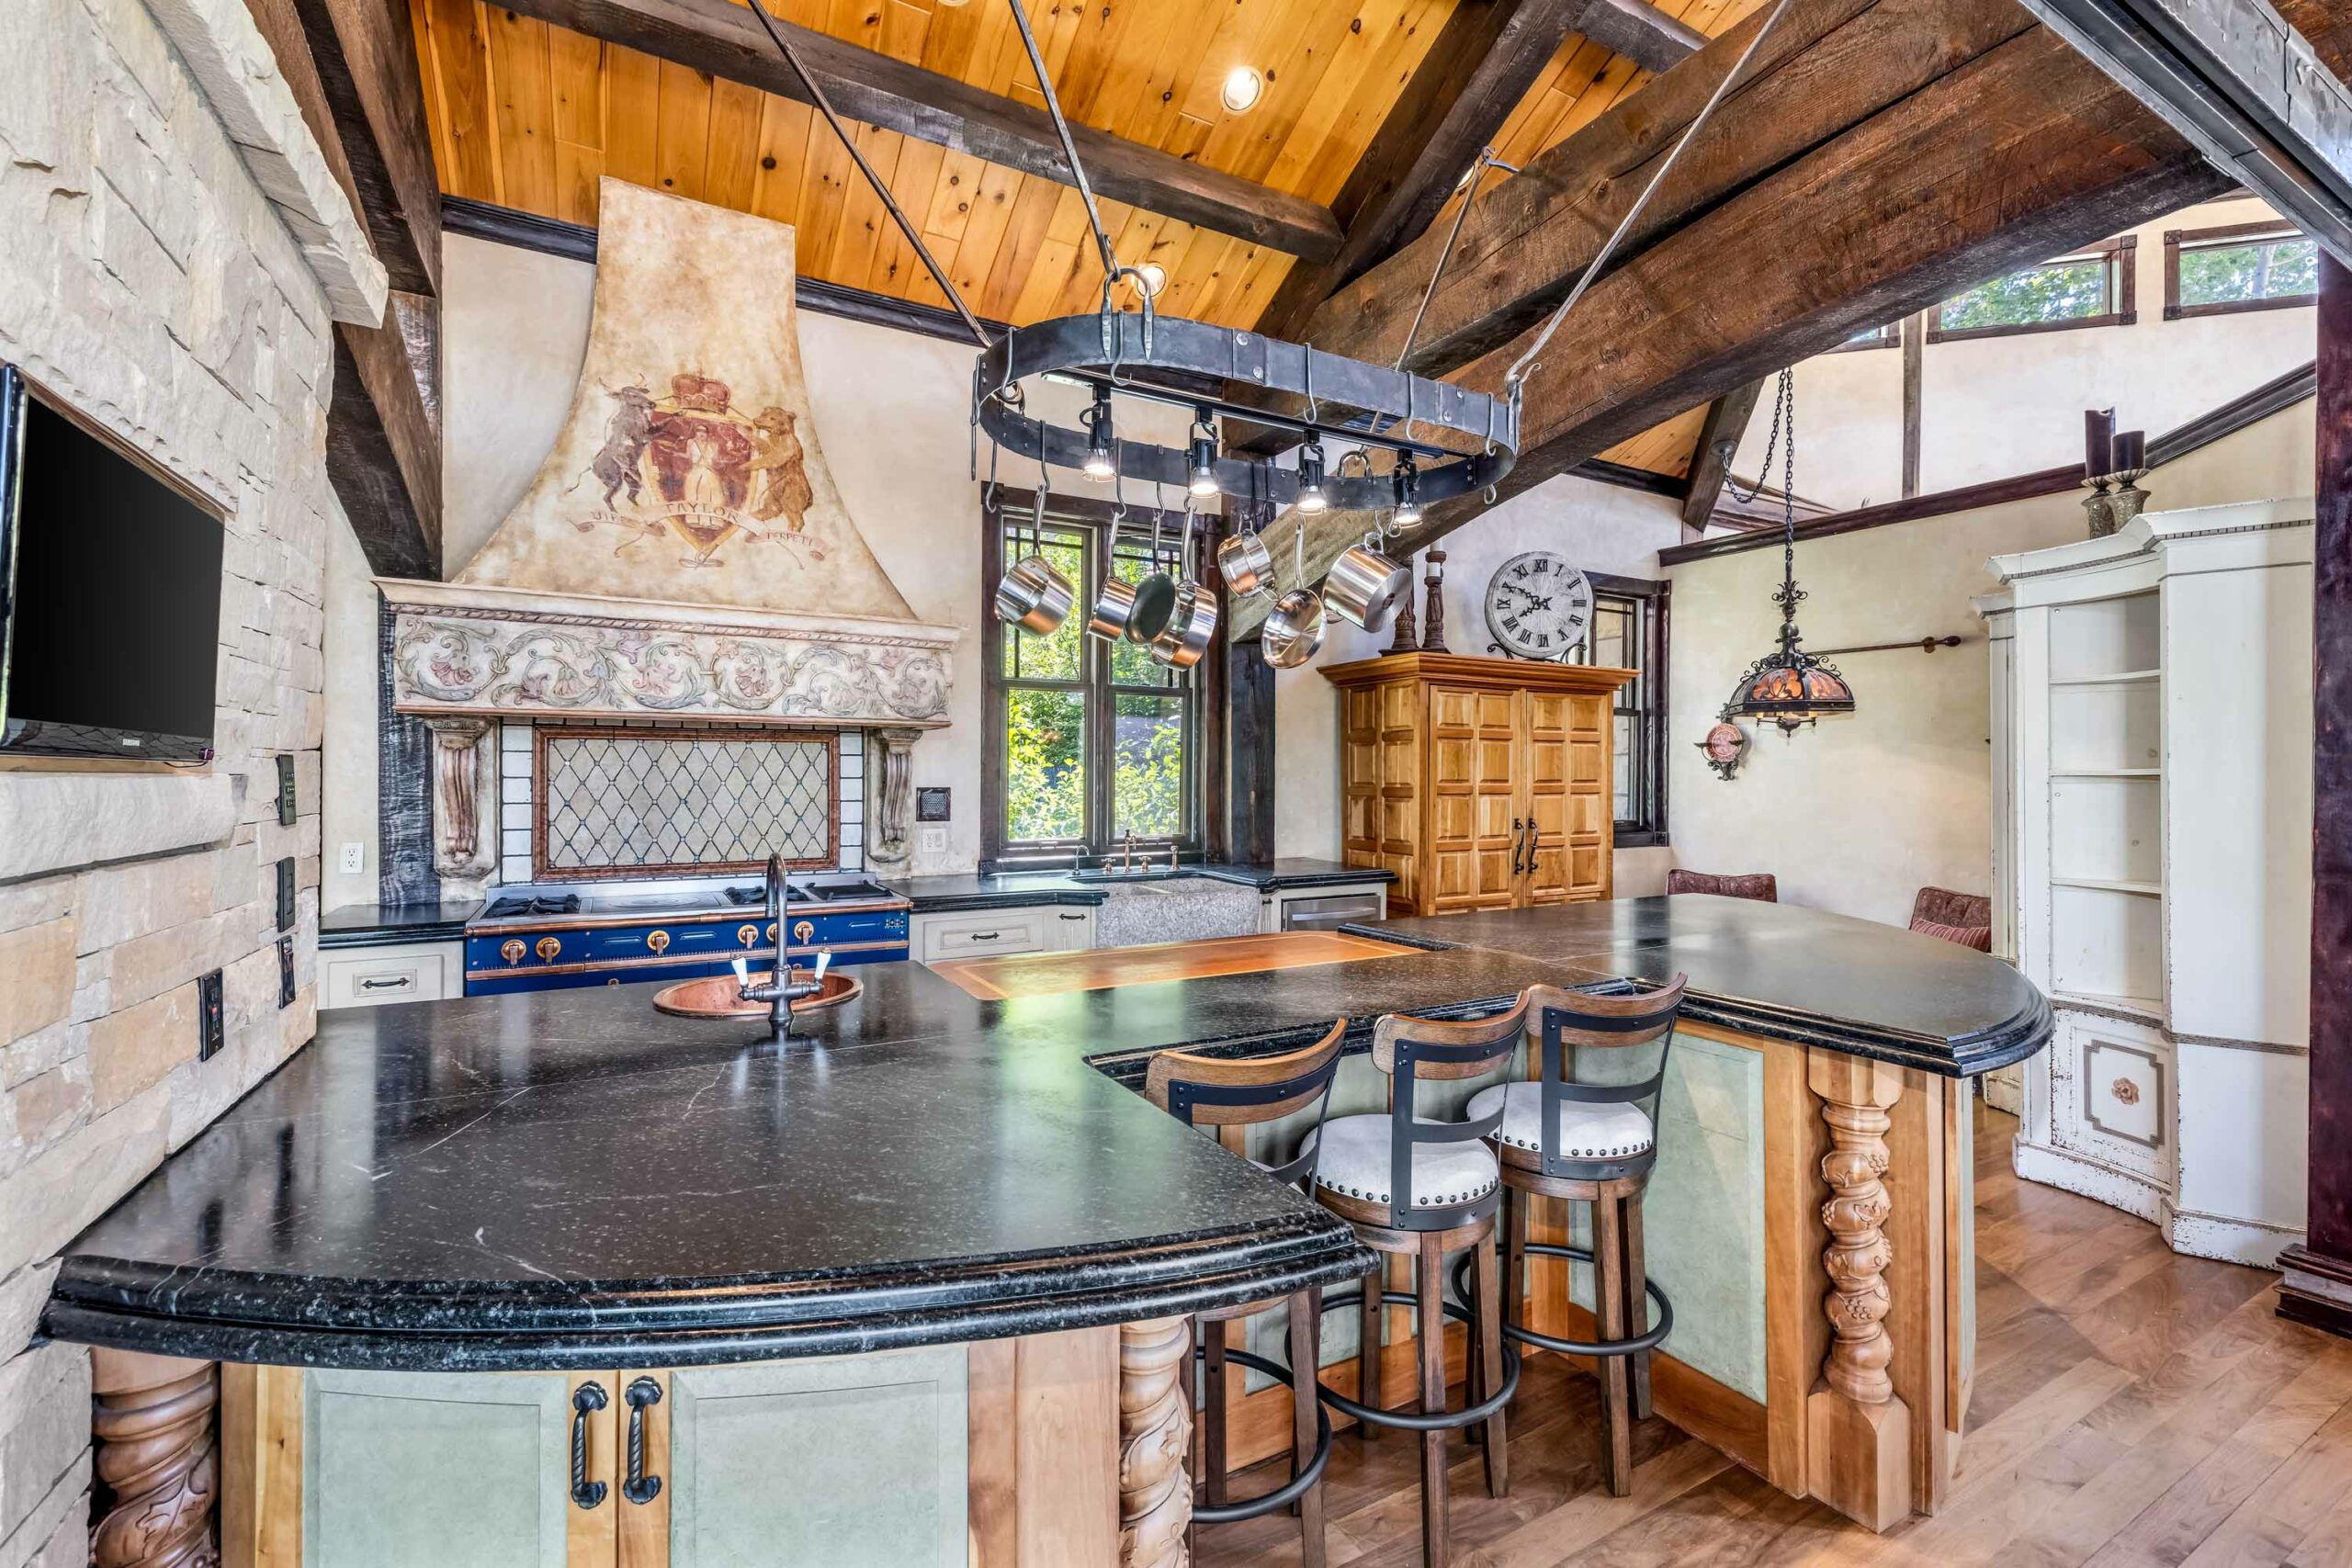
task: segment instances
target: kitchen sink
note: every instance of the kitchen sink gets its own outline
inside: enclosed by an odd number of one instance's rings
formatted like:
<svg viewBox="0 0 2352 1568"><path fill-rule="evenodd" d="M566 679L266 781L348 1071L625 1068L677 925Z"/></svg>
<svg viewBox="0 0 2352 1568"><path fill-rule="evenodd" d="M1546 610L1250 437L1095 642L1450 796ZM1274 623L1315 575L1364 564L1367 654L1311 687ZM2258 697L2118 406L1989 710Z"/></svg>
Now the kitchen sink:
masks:
<svg viewBox="0 0 2352 1568"><path fill-rule="evenodd" d="M1193 875L1186 868L1170 868L1163 864L1129 870L1108 867L1076 869L1068 874L1072 880L1083 883L1135 883L1169 880Z"/></svg>
<svg viewBox="0 0 2352 1568"><path fill-rule="evenodd" d="M677 1016L701 1018L765 1017L771 1010L768 1002L743 1000L739 993L739 983L732 975L720 975L673 984L655 993L652 1003L659 1011ZM818 992L794 1000L790 1009L795 1014L839 1005L862 992L860 980L837 972L826 975ZM773 980L773 973L752 976L754 986L765 986ZM809 971L795 970L795 981L806 981Z"/></svg>

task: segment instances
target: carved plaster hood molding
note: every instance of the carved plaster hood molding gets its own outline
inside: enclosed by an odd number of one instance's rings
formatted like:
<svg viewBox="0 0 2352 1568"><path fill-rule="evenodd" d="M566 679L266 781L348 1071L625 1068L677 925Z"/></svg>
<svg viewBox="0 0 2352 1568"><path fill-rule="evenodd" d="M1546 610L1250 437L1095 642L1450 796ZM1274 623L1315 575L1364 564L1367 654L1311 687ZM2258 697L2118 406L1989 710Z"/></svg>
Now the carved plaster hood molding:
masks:
<svg viewBox="0 0 2352 1568"><path fill-rule="evenodd" d="M919 621L847 513L822 456L805 387L794 306L795 232L789 226L607 179L602 181L599 256L590 338L568 419L527 490L473 559L449 583L378 579L395 622L390 660L394 707L433 725L437 869L447 880L479 881L492 863L477 803L496 798L487 729L498 718L651 719L875 729L887 749L880 774L904 782L908 750L922 728L945 726L956 627ZM903 859L905 834L886 788L868 858Z"/></svg>

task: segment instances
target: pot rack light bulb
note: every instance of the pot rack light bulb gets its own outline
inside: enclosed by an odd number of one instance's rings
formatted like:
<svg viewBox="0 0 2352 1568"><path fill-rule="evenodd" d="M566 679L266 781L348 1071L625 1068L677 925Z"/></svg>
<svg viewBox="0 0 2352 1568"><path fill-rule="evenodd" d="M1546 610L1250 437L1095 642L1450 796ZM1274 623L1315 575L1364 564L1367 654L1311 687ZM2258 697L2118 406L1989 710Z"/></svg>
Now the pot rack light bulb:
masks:
<svg viewBox="0 0 2352 1568"><path fill-rule="evenodd" d="M1140 275L1141 288L1147 297L1157 298L1165 288L1167 281L1167 272L1160 264L1154 262L1145 262L1136 269Z"/></svg>
<svg viewBox="0 0 2352 1568"><path fill-rule="evenodd" d="M1204 408L1198 412L1190 445L1188 488L1193 496L1204 498L1219 494L1222 486L1216 470L1217 439L1212 412Z"/></svg>
<svg viewBox="0 0 2352 1568"><path fill-rule="evenodd" d="M1232 68L1225 77L1221 88L1221 101L1229 112L1238 114L1246 112L1256 105L1262 94L1264 79L1256 69L1245 63Z"/></svg>
<svg viewBox="0 0 2352 1568"><path fill-rule="evenodd" d="M1419 483L1418 468L1410 453L1400 454L1394 479L1396 501L1391 519L1397 527L1417 526L1424 518L1418 498Z"/></svg>
<svg viewBox="0 0 2352 1568"><path fill-rule="evenodd" d="M1318 439L1312 439L1301 449L1298 463L1299 488L1295 500L1296 510L1304 513L1319 513L1327 509L1329 502L1323 486L1325 472L1325 456Z"/></svg>
<svg viewBox="0 0 2352 1568"><path fill-rule="evenodd" d="M1083 473L1091 479L1107 481L1114 478L1116 470L1113 454L1114 428L1110 400L1107 392L1098 390L1095 400L1081 417L1088 430L1088 447L1082 467Z"/></svg>

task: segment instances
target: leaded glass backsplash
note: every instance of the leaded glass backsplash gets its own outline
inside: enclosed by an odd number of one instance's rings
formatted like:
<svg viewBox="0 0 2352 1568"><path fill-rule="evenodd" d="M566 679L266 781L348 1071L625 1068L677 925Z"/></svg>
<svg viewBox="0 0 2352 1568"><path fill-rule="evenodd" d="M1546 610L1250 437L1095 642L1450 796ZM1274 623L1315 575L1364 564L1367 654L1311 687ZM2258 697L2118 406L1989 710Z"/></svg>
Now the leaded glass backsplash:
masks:
<svg viewBox="0 0 2352 1568"><path fill-rule="evenodd" d="M820 732L540 728L535 729L533 874L549 879L620 875L691 874L760 869L773 851L793 867L831 867L839 863L839 819L835 792L837 737Z"/></svg>

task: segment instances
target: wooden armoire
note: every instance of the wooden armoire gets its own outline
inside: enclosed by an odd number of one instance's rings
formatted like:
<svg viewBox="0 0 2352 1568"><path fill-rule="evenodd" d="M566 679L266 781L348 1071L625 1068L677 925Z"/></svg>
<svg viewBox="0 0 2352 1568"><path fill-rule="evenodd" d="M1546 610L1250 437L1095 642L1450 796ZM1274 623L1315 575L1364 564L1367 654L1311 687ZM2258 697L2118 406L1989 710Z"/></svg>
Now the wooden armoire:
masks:
<svg viewBox="0 0 2352 1568"><path fill-rule="evenodd" d="M1329 667L1323 672L1341 692L1342 852L1348 864L1390 870L1389 911L1392 916L1521 908L1606 898L1611 892L1613 695L1634 671L1446 654L1405 653Z"/></svg>

